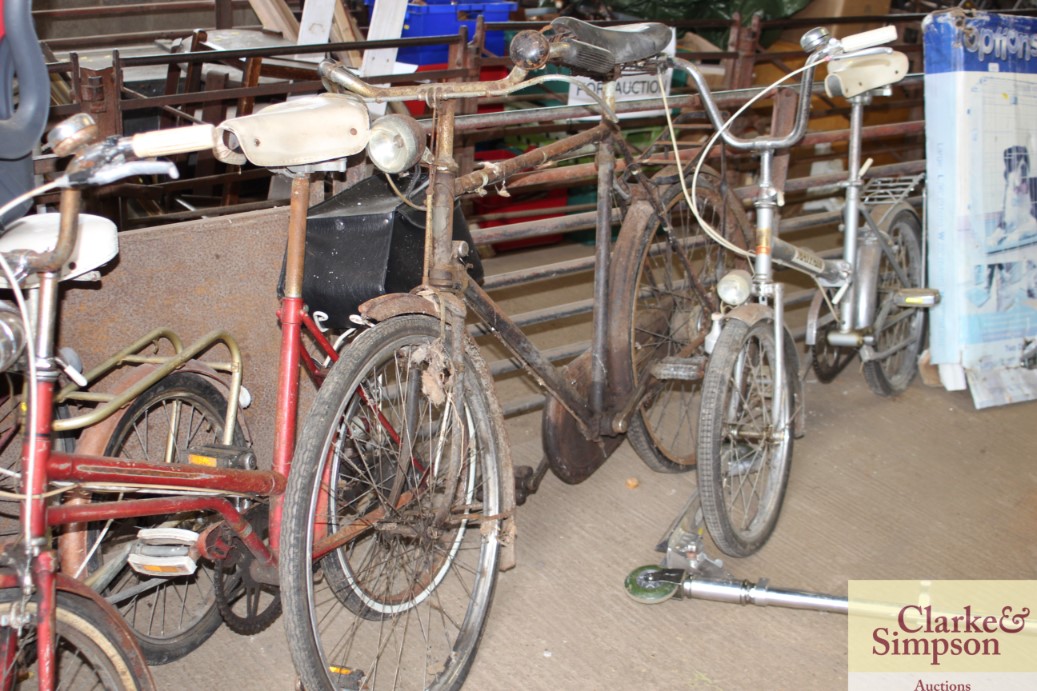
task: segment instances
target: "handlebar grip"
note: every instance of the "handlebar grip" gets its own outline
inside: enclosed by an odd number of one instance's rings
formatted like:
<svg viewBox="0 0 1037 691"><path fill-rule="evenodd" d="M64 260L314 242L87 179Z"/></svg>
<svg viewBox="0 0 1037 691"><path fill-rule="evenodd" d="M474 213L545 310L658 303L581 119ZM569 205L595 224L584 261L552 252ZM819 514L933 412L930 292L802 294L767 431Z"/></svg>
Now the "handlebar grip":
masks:
<svg viewBox="0 0 1037 691"><path fill-rule="evenodd" d="M840 39L841 44L844 52L849 53L858 51L892 42L897 39L897 28L891 25L851 35Z"/></svg>
<svg viewBox="0 0 1037 691"><path fill-rule="evenodd" d="M206 150L213 148L214 125L209 124L152 131L134 135L131 139L131 145L134 155L140 158L150 158L175 154Z"/></svg>

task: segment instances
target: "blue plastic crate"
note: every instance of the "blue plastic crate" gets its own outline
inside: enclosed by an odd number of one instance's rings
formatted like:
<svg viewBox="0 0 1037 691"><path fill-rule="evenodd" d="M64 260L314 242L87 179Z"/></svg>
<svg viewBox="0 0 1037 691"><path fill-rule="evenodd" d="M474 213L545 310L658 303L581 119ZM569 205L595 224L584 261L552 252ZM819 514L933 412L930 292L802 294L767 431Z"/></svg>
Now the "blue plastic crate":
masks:
<svg viewBox="0 0 1037 691"><path fill-rule="evenodd" d="M482 15L485 22L505 22L517 7L517 2L408 5L402 33L403 38L431 36L456 35L461 25L468 27L468 36L473 36L478 15ZM423 46L399 49L397 61L421 65L447 63L449 49L447 46ZM497 55L505 55L506 44L504 31L489 31L486 36L485 45L487 50ZM373 0L367 0L368 4L373 4Z"/></svg>

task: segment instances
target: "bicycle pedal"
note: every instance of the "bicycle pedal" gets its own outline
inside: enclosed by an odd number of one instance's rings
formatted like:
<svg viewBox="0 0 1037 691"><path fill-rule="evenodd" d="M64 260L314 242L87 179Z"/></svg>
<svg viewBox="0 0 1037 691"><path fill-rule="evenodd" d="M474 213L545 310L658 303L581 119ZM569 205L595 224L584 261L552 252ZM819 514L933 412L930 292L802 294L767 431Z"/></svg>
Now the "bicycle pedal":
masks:
<svg viewBox="0 0 1037 691"><path fill-rule="evenodd" d="M365 688L366 674L361 670L329 665L329 671L335 675L335 686L342 691L356 691Z"/></svg>
<svg viewBox="0 0 1037 691"><path fill-rule="evenodd" d="M898 290L894 294L894 304L901 307L929 308L939 304L941 297L939 290L930 288L907 288Z"/></svg>
<svg viewBox="0 0 1037 691"><path fill-rule="evenodd" d="M194 574L197 568L198 553L196 546L199 535L193 531L176 528L151 528L140 530L127 558L128 563L134 571L146 575L161 577L171 577Z"/></svg>
<svg viewBox="0 0 1037 691"><path fill-rule="evenodd" d="M701 380L704 375L706 360L704 356L699 355L688 358L683 358L672 356L661 359L651 367L651 374L658 380L675 380L694 381Z"/></svg>
<svg viewBox="0 0 1037 691"><path fill-rule="evenodd" d="M254 451L249 447L217 444L188 448L188 463L209 467L254 470L258 467Z"/></svg>

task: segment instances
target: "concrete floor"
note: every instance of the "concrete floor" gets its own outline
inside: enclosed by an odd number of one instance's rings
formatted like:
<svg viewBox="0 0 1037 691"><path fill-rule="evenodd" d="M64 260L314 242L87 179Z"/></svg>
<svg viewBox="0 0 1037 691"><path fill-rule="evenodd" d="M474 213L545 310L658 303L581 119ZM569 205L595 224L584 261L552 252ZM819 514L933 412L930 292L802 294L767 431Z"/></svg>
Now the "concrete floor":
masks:
<svg viewBox="0 0 1037 691"><path fill-rule="evenodd" d="M518 568L501 575L492 612L467 689L830 689L846 687L846 619L839 615L672 600L654 607L636 603L624 595L623 578L634 568L660 559L652 549L695 487L694 473L679 476L654 474L625 443L601 470L581 486L568 486L549 475L538 494L519 510ZM782 518L772 540L754 557L726 564L738 578L770 578L771 585L845 595L849 579L1033 579L1037 547L1031 536L1037 519L1037 470L1033 465L1037 443L1037 402L976 412L966 392L953 393L916 383L897 400L873 396L853 365L830 386L807 380L807 437L798 441ZM153 669L161 689L218 687L232 689L292 689L294 676L280 623L260 635L243 639L222 628L209 642L180 662ZM509 421L509 434L516 463L535 465L541 456L538 415Z"/></svg>
<svg viewBox="0 0 1037 691"><path fill-rule="evenodd" d="M694 488L694 475L668 476L652 473L625 444L598 473L581 486L567 486L550 476L519 513L518 568L501 575L493 610L467 689L832 689L846 687L846 622L840 615L673 600L651 607L627 598L621 583L632 568L658 560L652 548ZM1034 467L1036 402L977 412L967 395L915 385L898 400L882 400L871 394L859 373L851 369L829 386L808 382L808 435L798 443L782 518L772 540L755 557L726 564L739 578L769 578L772 585L845 594L848 579L1033 579L1037 547L1031 536L1037 519L1037 471ZM280 624L260 635L244 639L222 629L206 645L178 663L153 669L161 688L197 688L221 679L221 688L291 689L294 677ZM509 427L517 462L533 463L539 458L538 430L527 419ZM640 480L635 490L627 486L631 476Z"/></svg>

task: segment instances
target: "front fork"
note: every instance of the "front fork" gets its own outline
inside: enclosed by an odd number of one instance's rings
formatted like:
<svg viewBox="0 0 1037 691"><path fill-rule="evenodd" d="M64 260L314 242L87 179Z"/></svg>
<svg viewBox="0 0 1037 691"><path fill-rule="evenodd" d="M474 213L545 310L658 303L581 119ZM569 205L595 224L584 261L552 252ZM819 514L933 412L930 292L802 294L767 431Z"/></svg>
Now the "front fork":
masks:
<svg viewBox="0 0 1037 691"><path fill-rule="evenodd" d="M775 236L776 210L780 203L779 194L773 185L771 174L773 151L765 150L760 153L760 166L759 195L755 204L757 219L757 226L754 265L753 292L764 306L768 306L772 317L775 352L772 381L771 421L785 420L784 404L787 396L786 361L784 349L785 318L784 311L784 285L774 280L772 255Z"/></svg>

